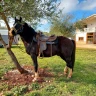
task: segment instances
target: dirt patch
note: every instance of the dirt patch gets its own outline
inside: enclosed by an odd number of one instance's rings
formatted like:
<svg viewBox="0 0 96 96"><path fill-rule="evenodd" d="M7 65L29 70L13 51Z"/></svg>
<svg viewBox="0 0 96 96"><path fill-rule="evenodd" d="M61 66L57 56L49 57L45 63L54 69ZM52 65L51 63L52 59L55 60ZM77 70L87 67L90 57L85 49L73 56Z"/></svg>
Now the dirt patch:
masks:
<svg viewBox="0 0 96 96"><path fill-rule="evenodd" d="M76 44L76 47L79 48L85 48L92 49L96 49L96 44Z"/></svg>
<svg viewBox="0 0 96 96"><path fill-rule="evenodd" d="M22 67L28 71L30 72L27 74L20 74L18 70L16 69L10 71L4 74L4 75L0 81L2 83L3 82L9 85L10 86L23 85L28 85L32 83L34 81L32 81L34 77L34 70L33 72L34 68L33 66L24 66ZM39 68L40 81L39 79L38 81L39 83L46 82L44 79L44 77L52 77L55 75L53 73L49 72L50 70L46 68L42 69L44 68Z"/></svg>

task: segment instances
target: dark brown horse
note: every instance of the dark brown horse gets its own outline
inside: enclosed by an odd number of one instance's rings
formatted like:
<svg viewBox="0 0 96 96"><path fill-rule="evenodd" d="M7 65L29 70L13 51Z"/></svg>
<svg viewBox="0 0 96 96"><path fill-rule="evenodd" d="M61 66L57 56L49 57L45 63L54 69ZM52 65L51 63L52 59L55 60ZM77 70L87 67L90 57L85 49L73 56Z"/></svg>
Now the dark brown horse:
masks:
<svg viewBox="0 0 96 96"><path fill-rule="evenodd" d="M35 73L35 77L33 81L36 81L37 80L39 76L38 72L38 68L37 55L38 57L37 50L37 42L36 40L37 32L31 27L26 23L23 22L22 24L22 19L20 16L20 20L15 18L14 26L13 27L10 31L9 34L10 32L10 37L19 34L23 42L26 49L26 51L31 57L33 61ZM68 72L68 78L70 78L72 75L73 70L74 66L75 58L75 41L62 36L58 36L57 39L58 42L54 44L53 43L51 48L50 46L52 45L48 44L47 45L47 49L43 51L43 52L44 57L50 57L52 54L52 56L56 55L60 56L64 61L65 59L66 65L66 66L64 70L64 74L67 75ZM50 52L52 51L52 53L50 56ZM35 38L35 40L32 39ZM68 71L68 69L69 70L69 74Z"/></svg>

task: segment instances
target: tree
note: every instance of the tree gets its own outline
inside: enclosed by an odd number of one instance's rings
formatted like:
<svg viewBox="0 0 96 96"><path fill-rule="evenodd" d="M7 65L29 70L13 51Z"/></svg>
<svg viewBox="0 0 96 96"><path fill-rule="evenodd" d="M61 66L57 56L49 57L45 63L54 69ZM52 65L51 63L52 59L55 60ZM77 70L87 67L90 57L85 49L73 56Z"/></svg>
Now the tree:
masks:
<svg viewBox="0 0 96 96"><path fill-rule="evenodd" d="M63 15L59 18L55 17L57 18L53 19L53 21L50 31L50 33L58 35L61 35L69 37L71 36L71 38L74 34L75 28L73 25L73 21L72 23L73 16L69 14L65 14Z"/></svg>
<svg viewBox="0 0 96 96"><path fill-rule="evenodd" d="M80 19L82 20L77 21L74 23L74 27L77 29L84 31L84 29L86 24L83 20L85 19Z"/></svg>
<svg viewBox="0 0 96 96"><path fill-rule="evenodd" d="M24 21L32 22L33 25L36 25L38 20L39 23L41 17L42 18L46 18L50 19L50 18L54 13L55 15L56 7L57 9L57 5L56 1L58 0L0 0L0 19L4 20L5 23L8 29L9 30L10 30L9 21L10 18L14 18L16 16L20 16L22 17ZM19 64L14 54L11 50L12 49L8 49L7 47L7 51L8 53L11 57L14 63L17 67L17 68L20 72L21 73L27 72L19 65ZM0 38L0 39L6 49L6 44L4 42L2 38ZM10 42L9 40L9 45L12 42L13 38L12 38Z"/></svg>
<svg viewBox="0 0 96 96"><path fill-rule="evenodd" d="M38 20L39 23L40 18L50 18L54 13L57 7L56 0L14 0L16 1L12 0L1 0L0 5L0 14L3 20L5 21L4 18L4 14L7 18L7 19L11 17L20 16L22 17L24 21L29 21L33 23L34 24L36 24Z"/></svg>

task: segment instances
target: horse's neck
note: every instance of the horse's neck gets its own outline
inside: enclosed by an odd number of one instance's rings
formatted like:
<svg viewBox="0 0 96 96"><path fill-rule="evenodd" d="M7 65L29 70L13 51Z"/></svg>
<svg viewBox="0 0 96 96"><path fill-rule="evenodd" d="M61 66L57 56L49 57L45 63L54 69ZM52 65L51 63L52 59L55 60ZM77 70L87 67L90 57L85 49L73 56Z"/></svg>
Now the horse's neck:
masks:
<svg viewBox="0 0 96 96"><path fill-rule="evenodd" d="M36 33L34 29L26 24L25 23L24 29L22 30L24 30L22 34L20 34L21 38L21 40L22 40L25 47L25 48L29 45L30 45L33 40L33 37L35 37L37 33Z"/></svg>
<svg viewBox="0 0 96 96"><path fill-rule="evenodd" d="M36 33L37 34L34 29L27 25L26 24L24 28L23 31L24 29L23 34L19 35L22 36L20 37L24 39L21 41L26 42L30 44L32 41L34 36L35 37L36 37Z"/></svg>

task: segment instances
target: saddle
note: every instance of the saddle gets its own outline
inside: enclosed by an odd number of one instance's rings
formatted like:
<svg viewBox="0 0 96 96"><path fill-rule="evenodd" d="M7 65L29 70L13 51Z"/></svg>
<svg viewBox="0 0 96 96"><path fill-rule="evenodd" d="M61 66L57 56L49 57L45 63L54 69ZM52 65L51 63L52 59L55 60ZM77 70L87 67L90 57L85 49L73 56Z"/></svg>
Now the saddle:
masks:
<svg viewBox="0 0 96 96"><path fill-rule="evenodd" d="M52 57L52 44L56 44L57 42L57 36L53 35L49 36L45 36L42 32L38 32L40 33L37 33L36 37L38 48L38 56L40 57L41 52L43 55L43 51L47 49L47 44L50 44L51 46L50 45L51 49L51 53L50 53Z"/></svg>

